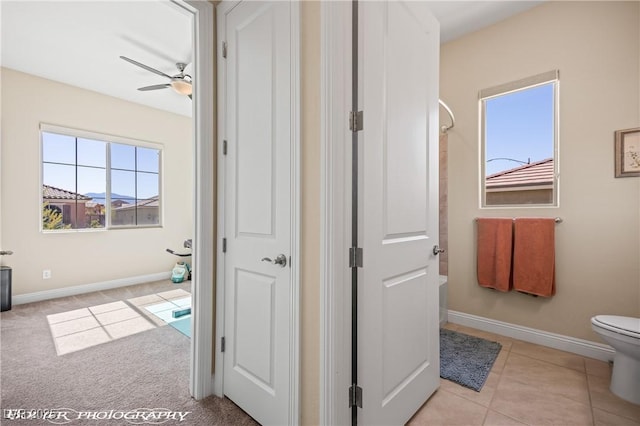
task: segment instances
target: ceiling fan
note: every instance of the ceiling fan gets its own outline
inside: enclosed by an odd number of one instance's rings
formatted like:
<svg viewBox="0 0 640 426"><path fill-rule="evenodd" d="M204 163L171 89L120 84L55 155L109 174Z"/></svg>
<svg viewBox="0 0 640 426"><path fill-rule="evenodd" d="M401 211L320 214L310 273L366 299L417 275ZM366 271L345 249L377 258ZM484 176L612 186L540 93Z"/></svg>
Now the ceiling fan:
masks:
<svg viewBox="0 0 640 426"><path fill-rule="evenodd" d="M158 75L168 78L170 81L169 83L146 86L137 89L140 91L147 91L163 89L170 87L174 89L179 94L187 96L191 99L192 97L192 80L191 76L184 73L187 64L178 62L176 66L179 72L177 75L172 76L146 65L124 56L120 56L120 58L128 62Z"/></svg>

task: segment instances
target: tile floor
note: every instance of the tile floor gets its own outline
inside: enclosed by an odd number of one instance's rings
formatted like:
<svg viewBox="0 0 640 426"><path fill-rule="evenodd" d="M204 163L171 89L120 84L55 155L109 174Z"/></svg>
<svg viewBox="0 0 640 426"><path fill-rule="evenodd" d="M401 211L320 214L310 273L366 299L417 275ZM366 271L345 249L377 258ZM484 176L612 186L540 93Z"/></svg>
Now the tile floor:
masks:
<svg viewBox="0 0 640 426"><path fill-rule="evenodd" d="M445 328L500 342L503 346L482 390L477 392L441 378L439 389L409 422L407 426L438 425L533 425L578 425L582 426L629 425L640 425L640 406L629 403L613 395L608 389L611 371L608 363L478 330L454 324L447 324Z"/></svg>
<svg viewBox="0 0 640 426"><path fill-rule="evenodd" d="M87 348L141 332L165 325L172 320L171 316L172 310L190 306L191 302L190 293L182 289L176 289L151 295L131 298L126 301L119 301L48 315L47 319L55 345L56 351L59 356Z"/></svg>

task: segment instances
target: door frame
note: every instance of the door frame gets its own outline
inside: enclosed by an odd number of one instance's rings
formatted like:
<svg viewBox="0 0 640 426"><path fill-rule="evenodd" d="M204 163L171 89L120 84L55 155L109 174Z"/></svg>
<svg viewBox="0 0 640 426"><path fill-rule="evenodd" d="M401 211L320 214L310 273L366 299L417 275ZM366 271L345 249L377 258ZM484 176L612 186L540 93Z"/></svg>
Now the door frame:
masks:
<svg viewBox="0 0 640 426"><path fill-rule="evenodd" d="M214 264L213 239L214 232L213 201L215 194L213 185L215 165L212 161L215 141L214 122L209 118L215 115L213 45L214 29L214 9L212 3L195 0L170 0L175 4L193 15L193 68L197 76L211 76L211 79L203 78L196 79L193 84L194 94L192 103L194 160L194 191L193 262L195 269L192 282L192 301L193 311L191 322L192 335L190 349L189 392L197 401L212 394L212 387L213 300Z"/></svg>
<svg viewBox="0 0 640 426"><path fill-rule="evenodd" d="M291 284L290 295L293 305L289 313L290 323L290 378L289 425L298 424L300 417L300 233L300 114L300 2L291 2L291 22L290 26L291 36L291 126L291 243L290 263L291 269ZM223 144L219 142L216 155L217 173L217 221L218 237L216 243L216 257L217 269L216 273L215 322L215 371L219 373L213 375L213 393L220 397L224 397L224 354L221 349L221 338L225 332L225 265L222 247L225 225L224 209L225 205L225 168L223 162ZM225 38L225 14L232 10L241 0L224 0L216 7L217 23L217 87L218 101L225 99L225 72L222 43ZM219 141L225 140L225 110L220 106L217 110L217 136Z"/></svg>
<svg viewBox="0 0 640 426"><path fill-rule="evenodd" d="M352 2L321 2L321 273L320 328L320 425L351 425L351 410L348 406L348 390L351 384L351 276L348 260L351 231L351 132L348 128L348 119L351 106L352 81L351 74L352 60L351 56Z"/></svg>

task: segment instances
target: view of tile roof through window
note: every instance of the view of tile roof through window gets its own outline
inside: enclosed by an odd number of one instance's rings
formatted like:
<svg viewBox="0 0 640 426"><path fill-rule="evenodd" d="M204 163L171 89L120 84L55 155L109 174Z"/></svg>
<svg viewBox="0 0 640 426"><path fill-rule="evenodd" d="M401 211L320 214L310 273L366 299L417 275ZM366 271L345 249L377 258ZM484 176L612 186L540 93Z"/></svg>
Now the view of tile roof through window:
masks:
<svg viewBox="0 0 640 426"><path fill-rule="evenodd" d="M91 197L80 194L51 186L47 185L43 185L43 198L46 199L74 200L91 200Z"/></svg>
<svg viewBox="0 0 640 426"><path fill-rule="evenodd" d="M553 158L550 158L490 175L486 177L486 188L497 188L523 186L552 185L554 180L554 162Z"/></svg>
<svg viewBox="0 0 640 426"><path fill-rule="evenodd" d="M138 201L135 205L130 205L125 202L122 206L114 208L114 210L121 210L132 209L137 207L141 207L145 206L150 207L158 207L159 205L159 200L158 196L157 196L147 199Z"/></svg>

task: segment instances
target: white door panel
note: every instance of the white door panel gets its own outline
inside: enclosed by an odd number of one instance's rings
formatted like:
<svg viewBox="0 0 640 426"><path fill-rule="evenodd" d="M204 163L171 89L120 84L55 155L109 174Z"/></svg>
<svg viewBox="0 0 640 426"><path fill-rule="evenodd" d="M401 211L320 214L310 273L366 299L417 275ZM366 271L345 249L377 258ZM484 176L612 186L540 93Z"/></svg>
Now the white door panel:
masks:
<svg viewBox="0 0 640 426"><path fill-rule="evenodd" d="M361 191L362 201L361 238L364 255L364 264L359 277L358 342L358 376L363 392L363 408L359 414L359 424L404 424L430 396L439 385L438 278L438 260L431 250L438 242L438 62L439 25L423 5L409 2L359 2L360 94L365 126L360 136L362 157Z"/></svg>
<svg viewBox="0 0 640 426"><path fill-rule="evenodd" d="M275 347L272 330L275 322L274 317L275 312L274 297L276 278L272 276L258 274L254 272L236 269L235 284L235 294L232 296L235 300L234 312L235 316L233 320L235 325L234 336L234 348L229 352L234 354L236 358L232 361L235 371L270 393L274 394L273 366L273 351Z"/></svg>
<svg viewBox="0 0 640 426"><path fill-rule="evenodd" d="M229 62L234 61L229 70L235 69L235 75L230 76L230 81L235 80L237 118L229 125L234 127L238 143L236 160L237 228L236 232L240 235L259 235L273 237L274 204L273 199L275 179L273 167L275 150L273 136L277 126L277 111L273 109L275 78L273 69L274 57L277 53L274 45L273 28L274 11L270 4L266 4L250 12L234 25L234 34L229 34L228 40ZM248 5L239 5L239 9L247 9Z"/></svg>
<svg viewBox="0 0 640 426"><path fill-rule="evenodd" d="M263 425L284 425L290 423L291 392L291 334L293 298L291 268L265 262L263 258L275 259L281 253L289 260L291 253L292 188L291 181L292 116L291 51L292 36L290 30L291 4L286 2L257 2L243 1L224 12L225 40L227 44L227 56L224 62L224 136L227 143L227 154L224 159L225 217L224 235L227 242L224 266L225 312L224 394Z"/></svg>

